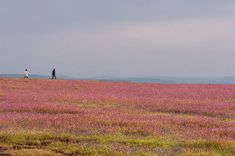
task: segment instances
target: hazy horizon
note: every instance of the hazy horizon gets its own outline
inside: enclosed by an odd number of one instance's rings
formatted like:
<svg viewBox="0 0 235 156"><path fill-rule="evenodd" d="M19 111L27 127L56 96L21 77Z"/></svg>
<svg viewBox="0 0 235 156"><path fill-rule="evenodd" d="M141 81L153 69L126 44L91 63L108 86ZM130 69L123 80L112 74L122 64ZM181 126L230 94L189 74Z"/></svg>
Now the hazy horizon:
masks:
<svg viewBox="0 0 235 156"><path fill-rule="evenodd" d="M235 40L235 1L229 0L179 0L175 1L169 0L122 0L118 1L114 0L101 0L97 1L91 0L82 1L72 0L68 1L62 0L2 0L0 3L0 16L1 20L0 29L0 52L1 56L0 69L0 73L14 73L19 74L23 73L25 68L28 68L31 74L38 74L47 75L51 73L52 68L56 67L58 74L74 77L97 77L101 76L126 77L144 77L165 76L188 77L220 77L235 76L235 63L234 59L235 55L235 48L234 44Z"/></svg>

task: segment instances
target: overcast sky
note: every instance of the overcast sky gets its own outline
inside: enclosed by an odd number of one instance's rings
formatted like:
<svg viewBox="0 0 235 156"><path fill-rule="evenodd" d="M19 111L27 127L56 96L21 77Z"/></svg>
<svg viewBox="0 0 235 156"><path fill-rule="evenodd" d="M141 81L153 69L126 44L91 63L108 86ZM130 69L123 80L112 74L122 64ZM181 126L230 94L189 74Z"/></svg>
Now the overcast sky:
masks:
<svg viewBox="0 0 235 156"><path fill-rule="evenodd" d="M79 77L114 76L122 77L167 76L235 76L235 0L0 0L0 73L23 73L24 69L28 68L32 74L50 74L52 68L56 67L58 74Z"/></svg>

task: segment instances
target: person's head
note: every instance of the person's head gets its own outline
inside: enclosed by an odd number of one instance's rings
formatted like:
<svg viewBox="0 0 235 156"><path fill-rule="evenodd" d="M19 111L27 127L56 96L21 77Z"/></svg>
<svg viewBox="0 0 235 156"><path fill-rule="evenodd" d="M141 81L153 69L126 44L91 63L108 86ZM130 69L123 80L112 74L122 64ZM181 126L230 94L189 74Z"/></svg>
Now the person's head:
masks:
<svg viewBox="0 0 235 156"><path fill-rule="evenodd" d="M24 70L27 71L27 69Z"/></svg>

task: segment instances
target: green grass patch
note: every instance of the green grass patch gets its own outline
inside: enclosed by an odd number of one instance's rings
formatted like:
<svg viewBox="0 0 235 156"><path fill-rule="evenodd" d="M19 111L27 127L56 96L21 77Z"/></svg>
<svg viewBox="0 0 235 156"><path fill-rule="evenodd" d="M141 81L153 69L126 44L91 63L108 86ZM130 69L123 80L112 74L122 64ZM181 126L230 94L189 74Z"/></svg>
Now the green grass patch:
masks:
<svg viewBox="0 0 235 156"><path fill-rule="evenodd" d="M96 145L78 144L68 144L60 142L53 142L53 143L49 145L49 150L50 148L53 152L54 151L68 155L72 155L76 154L81 155L110 155L113 153L109 150L108 146L98 144Z"/></svg>
<svg viewBox="0 0 235 156"><path fill-rule="evenodd" d="M235 118L226 118L225 121L231 122L235 122Z"/></svg>
<svg viewBox="0 0 235 156"><path fill-rule="evenodd" d="M192 150L193 151L199 151L193 154L197 155L196 154L200 155L201 152L203 156L208 154L211 155L235 155L235 144L234 142L218 141L212 141L202 140L198 140L189 143L185 143L181 144L181 148L182 147L187 149L188 148Z"/></svg>
<svg viewBox="0 0 235 156"><path fill-rule="evenodd" d="M16 149L10 149L12 150L7 150L0 154L4 155L17 156L64 156L63 154L57 153L50 150L42 149L20 149L14 150Z"/></svg>
<svg viewBox="0 0 235 156"><path fill-rule="evenodd" d="M0 132L0 147L12 148L17 147L24 148L26 147L51 150L55 152L71 155L75 154L84 155L113 155L111 154L120 155L124 155L128 154L124 149L132 149L132 153L139 154L144 154L147 148L150 153L152 149L157 148L170 148L175 145L172 142L165 139L161 139L156 137L143 137L139 138L135 136L129 136L119 133L115 134L103 135L98 134L88 135L76 135L67 133L59 134L52 133L46 132L37 132L29 131L31 132L23 131L14 132L8 131L10 132ZM126 147L123 149L119 149L114 146L119 146ZM112 147L112 150L109 148Z"/></svg>
<svg viewBox="0 0 235 156"><path fill-rule="evenodd" d="M143 115L152 116L172 116L182 118L192 118L197 117L197 114L185 113L180 113L182 112L178 113L169 111L170 112L147 112Z"/></svg>
<svg viewBox="0 0 235 156"><path fill-rule="evenodd" d="M198 140L194 141L182 142L173 137L147 136L139 135L139 132L123 133L124 131L117 132L113 134L102 135L100 134L79 135L67 133L52 133L48 132L26 131L20 131L16 132L12 131L7 132L0 132L0 147L1 147L7 150L16 149L30 149L28 148L37 149L43 149L58 153L69 155L152 155L162 153L167 155L168 154L176 153L177 155L181 154L182 156L193 155L213 155L217 156L222 155L235 155L235 142L218 141Z"/></svg>

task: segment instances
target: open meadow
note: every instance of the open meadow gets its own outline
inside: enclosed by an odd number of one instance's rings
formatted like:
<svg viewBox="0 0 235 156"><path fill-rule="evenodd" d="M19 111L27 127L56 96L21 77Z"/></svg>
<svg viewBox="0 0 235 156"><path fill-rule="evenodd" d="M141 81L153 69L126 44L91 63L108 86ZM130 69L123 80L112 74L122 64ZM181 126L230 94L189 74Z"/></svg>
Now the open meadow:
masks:
<svg viewBox="0 0 235 156"><path fill-rule="evenodd" d="M170 156L179 155L183 156L198 155L218 156L222 155L229 156L235 155L235 85L200 85L178 84L152 84L120 82L112 82L68 80L55 80L57 81L37 79L30 80L16 79L8 79L2 78L0 81L0 153L7 155L81 155L149 155Z"/></svg>

